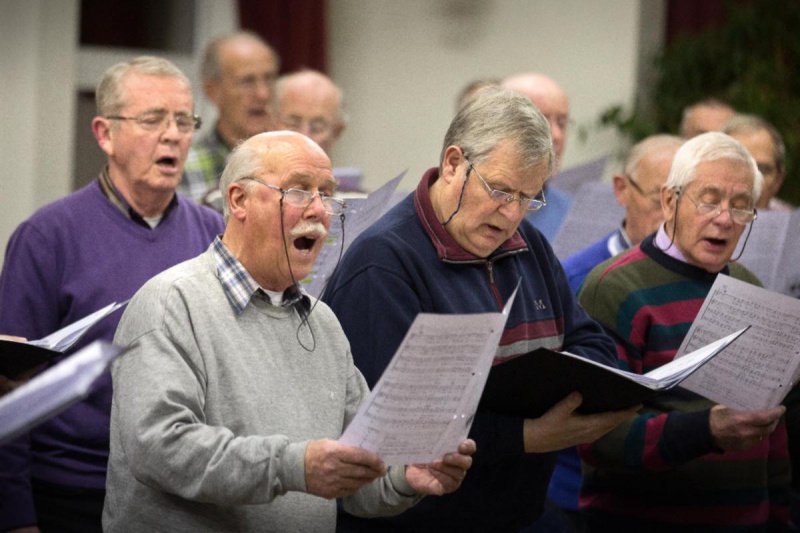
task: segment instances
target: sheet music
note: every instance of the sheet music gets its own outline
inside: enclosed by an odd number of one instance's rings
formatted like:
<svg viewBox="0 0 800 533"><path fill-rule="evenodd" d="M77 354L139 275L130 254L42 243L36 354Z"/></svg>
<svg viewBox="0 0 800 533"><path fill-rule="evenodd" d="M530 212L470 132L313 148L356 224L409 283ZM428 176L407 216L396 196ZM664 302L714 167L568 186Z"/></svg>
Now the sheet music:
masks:
<svg viewBox="0 0 800 533"><path fill-rule="evenodd" d="M329 232L313 268L308 277L301 281L306 292L312 296L319 297L327 280L332 274L341 253L343 254L356 237L381 217L392 205L391 200L398 185L405 175L404 171L365 198L351 198L346 200L347 206L345 213L345 225L344 231L339 217L332 218ZM343 232L345 241L342 242Z"/></svg>
<svg viewBox="0 0 800 533"><path fill-rule="evenodd" d="M552 243L554 252L559 259L563 260L607 235L619 227L625 215L624 208L617 203L611 184L597 181L588 183L581 187L574 197L568 213Z"/></svg>
<svg viewBox="0 0 800 533"><path fill-rule="evenodd" d="M609 158L608 154L581 165L562 170L552 179L555 186L571 195L576 194L581 187L587 183L597 181L601 181L604 175L606 164Z"/></svg>
<svg viewBox="0 0 800 533"><path fill-rule="evenodd" d="M0 399L0 444L9 441L42 422L63 411L87 395L92 384L106 369L112 360L120 354L121 348L102 341L95 341Z"/></svg>
<svg viewBox="0 0 800 533"><path fill-rule="evenodd" d="M416 318L385 372L340 439L341 443L366 449L378 453L387 465L428 463L455 449L468 434L515 295L515 290L502 313L451 315L420 314Z"/></svg>
<svg viewBox="0 0 800 533"><path fill-rule="evenodd" d="M30 344L60 352L64 352L74 345L92 326L116 310L128 303L128 301L120 303L114 302L99 310L41 339L28 341Z"/></svg>
<svg viewBox="0 0 800 533"><path fill-rule="evenodd" d="M683 382L681 386L714 401L736 409L760 409L779 405L798 378L800 363L800 301L720 274L711 289L678 352L676 358L728 332L749 325L753 326L740 339Z"/></svg>
<svg viewBox="0 0 800 533"><path fill-rule="evenodd" d="M795 244L796 237L800 231L800 210L792 211L760 211L757 218L752 225L752 230L739 261L757 275L765 288L794 297L800 297L800 250ZM738 256L745 242L744 235L739 241L734 257Z"/></svg>

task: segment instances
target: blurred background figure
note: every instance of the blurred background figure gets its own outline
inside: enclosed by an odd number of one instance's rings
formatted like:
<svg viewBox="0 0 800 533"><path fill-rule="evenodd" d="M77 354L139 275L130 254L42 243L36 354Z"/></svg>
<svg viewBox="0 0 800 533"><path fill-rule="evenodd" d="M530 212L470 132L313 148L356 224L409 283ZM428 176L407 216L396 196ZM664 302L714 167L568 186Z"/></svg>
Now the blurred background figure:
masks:
<svg viewBox="0 0 800 533"><path fill-rule="evenodd" d="M331 152L346 127L346 117L343 107L343 95L341 89L327 76L318 71L307 69L281 76L276 85L275 110L277 128L301 133L314 140L331 158ZM355 167L334 167L333 172L339 183L337 191L347 193L362 192L363 171Z"/></svg>
<svg viewBox="0 0 800 533"><path fill-rule="evenodd" d="M557 187L554 183L560 170L567 139L567 132L570 121L570 106L568 96L557 82L544 74L536 73L521 73L504 78L502 86L516 91L528 97L541 112L549 122L555 155L553 174L547 181L544 188L546 207L528 215L528 219L542 232L549 241L553 240L571 205L571 196Z"/></svg>
<svg viewBox="0 0 800 533"><path fill-rule="evenodd" d="M764 178L764 186L755 207L760 210L776 210L787 211L793 209L791 205L775 197L783 184L786 174L785 162L786 150L782 136L772 124L759 116L747 114L736 114L725 123L722 131L738 140L748 150L755 160Z"/></svg>
<svg viewBox="0 0 800 533"><path fill-rule="evenodd" d="M221 196L218 192L218 186L228 153L240 142L256 134L274 129L274 120L270 112L275 82L279 73L280 60L276 52L257 34L247 31L241 31L214 39L206 48L201 71L204 93L218 110L217 122L212 130L193 144L189 153L179 191L192 197L195 201L209 205L221 212Z"/></svg>
<svg viewBox="0 0 800 533"><path fill-rule="evenodd" d="M729 119L735 114L735 110L728 104L720 100L713 98L708 98L689 105L684 108L681 122L679 128L679 133L685 140L710 131L720 131L728 119Z"/></svg>

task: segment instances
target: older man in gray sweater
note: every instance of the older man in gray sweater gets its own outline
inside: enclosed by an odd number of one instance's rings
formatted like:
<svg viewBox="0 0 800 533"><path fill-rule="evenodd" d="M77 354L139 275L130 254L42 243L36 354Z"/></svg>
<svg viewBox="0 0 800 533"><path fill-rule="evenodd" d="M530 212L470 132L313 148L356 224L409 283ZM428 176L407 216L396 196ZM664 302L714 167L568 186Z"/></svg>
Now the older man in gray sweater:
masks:
<svg viewBox="0 0 800 533"><path fill-rule="evenodd" d="M368 393L364 379L353 364L347 338L326 304L313 302L296 284L309 273L324 241L332 216L341 212L328 157L314 142L297 133L273 132L252 137L232 154L224 173L226 231L203 255L177 266L152 279L134 296L123 317L114 341L130 349L113 367L114 393L111 428L111 452L103 523L108 533L142 531L333 531L336 517L334 498L341 498L349 512L368 516L400 513L427 494L442 494L456 489L470 465L475 443L465 440L456 451L429 465L386 468L376 454L336 442Z"/></svg>

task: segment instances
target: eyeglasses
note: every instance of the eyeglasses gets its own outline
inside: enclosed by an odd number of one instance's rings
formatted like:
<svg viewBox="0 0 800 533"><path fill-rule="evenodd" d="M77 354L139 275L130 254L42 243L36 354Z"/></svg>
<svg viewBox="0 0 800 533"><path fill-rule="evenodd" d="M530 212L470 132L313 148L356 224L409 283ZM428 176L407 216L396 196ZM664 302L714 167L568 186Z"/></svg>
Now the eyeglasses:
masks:
<svg viewBox="0 0 800 533"><path fill-rule="evenodd" d="M757 166L759 170L765 178L774 176L777 172L777 166L772 164L766 163L758 163Z"/></svg>
<svg viewBox="0 0 800 533"><path fill-rule="evenodd" d="M728 211L733 222L740 225L745 225L751 222L757 218L757 212L755 209L751 210L728 207L728 209L722 209L721 204L701 203L697 202L687 194L685 195L696 207L697 213L701 216L713 219L719 216L723 211ZM681 192L679 188L676 193L680 195Z"/></svg>
<svg viewBox="0 0 800 533"><path fill-rule="evenodd" d="M660 190L654 191L649 192L651 193L646 193L637 182L633 180L630 176L626 174L625 176L628 181L638 193L639 195L648 200L655 206L660 207L661 203L660 196Z"/></svg>
<svg viewBox="0 0 800 533"><path fill-rule="evenodd" d="M251 93L256 92L263 84L270 92L274 87L277 80L277 74L273 72L269 73L264 73L260 75L249 75L234 81L234 87L238 92L247 93Z"/></svg>
<svg viewBox="0 0 800 533"><path fill-rule="evenodd" d="M175 121L177 129L183 134L187 134L201 127L202 121L200 117L196 115L190 115L180 114L176 115L171 119L168 111L149 111L134 117L130 117L118 115L108 116L105 118L113 120L129 120L133 121L144 130L153 132L167 129L171 120Z"/></svg>
<svg viewBox="0 0 800 533"><path fill-rule="evenodd" d="M573 122L568 115L559 114L557 115L544 115L547 120L551 124L555 123L557 127L563 131L573 124Z"/></svg>
<svg viewBox="0 0 800 533"><path fill-rule="evenodd" d="M323 119L316 119L306 120L301 117L292 115L290 116L281 117L281 122L284 127L290 130L302 133L304 128L306 128L310 134L315 136L322 135L331 130L332 126L329 122Z"/></svg>
<svg viewBox="0 0 800 533"><path fill-rule="evenodd" d="M498 204L507 204L513 201L517 201L524 210L532 212L536 211L547 205L543 188L537 196L541 196L541 199L535 198L528 198L523 196L517 197L507 192L491 188L490 186L477 170L472 163L467 160L469 164L466 173L467 177L472 169L484 186L489 194L490 198Z"/></svg>
<svg viewBox="0 0 800 533"><path fill-rule="evenodd" d="M253 177L245 177L240 180L249 180L254 181L280 192L286 204L294 207L305 208L311 204L316 196L319 196L326 213L330 215L337 215L342 213L346 207L346 203L343 200L332 197L319 191L313 193L300 189L293 188L285 189L268 183L260 179Z"/></svg>

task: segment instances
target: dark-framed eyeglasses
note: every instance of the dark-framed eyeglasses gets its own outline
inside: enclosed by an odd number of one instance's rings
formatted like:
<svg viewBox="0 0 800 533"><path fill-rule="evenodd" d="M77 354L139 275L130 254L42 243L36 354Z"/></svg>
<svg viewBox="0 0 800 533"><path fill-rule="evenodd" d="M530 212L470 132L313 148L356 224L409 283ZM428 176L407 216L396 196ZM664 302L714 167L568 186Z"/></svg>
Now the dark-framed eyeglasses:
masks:
<svg viewBox="0 0 800 533"><path fill-rule="evenodd" d="M538 210L547 205L543 188L535 198L528 198L524 196L517 197L510 193L492 188L480 174L472 163L465 158L469 165L465 173L467 177L472 169L489 194L490 198L498 204L507 204L514 201L519 202L520 206L527 211L533 212Z"/></svg>
<svg viewBox="0 0 800 533"><path fill-rule="evenodd" d="M751 209L753 210L730 207L724 210L720 204L706 203L699 203L686 193L682 194L681 190L677 189L676 194L686 196L695 206L698 214L703 217L707 217L713 219L719 216L723 211L728 211L733 222L740 225L745 225L751 222L757 218L757 209Z"/></svg>
<svg viewBox="0 0 800 533"><path fill-rule="evenodd" d="M292 188L286 189L276 186L254 177L245 177L240 180L251 180L278 191L282 194L283 199L286 204L294 207L305 208L311 204L316 196L319 196L326 213L330 215L339 215L346 209L346 205L345 201L328 195L319 191L311 192L300 189Z"/></svg>
<svg viewBox="0 0 800 533"><path fill-rule="evenodd" d="M660 190L652 191L648 193L644 191L638 183L632 179L630 175L625 174L625 177L627 180L640 196L649 201L655 206L660 207L661 203L660 194Z"/></svg>
<svg viewBox="0 0 800 533"><path fill-rule="evenodd" d="M200 116L196 115L176 114L171 118L169 112L161 110L159 111L148 111L133 117L118 115L110 115L105 118L112 120L129 120L134 122L145 131L162 131L168 128L171 120L175 121L177 129L183 134L188 134L194 130L199 129L202 124L202 120Z"/></svg>

